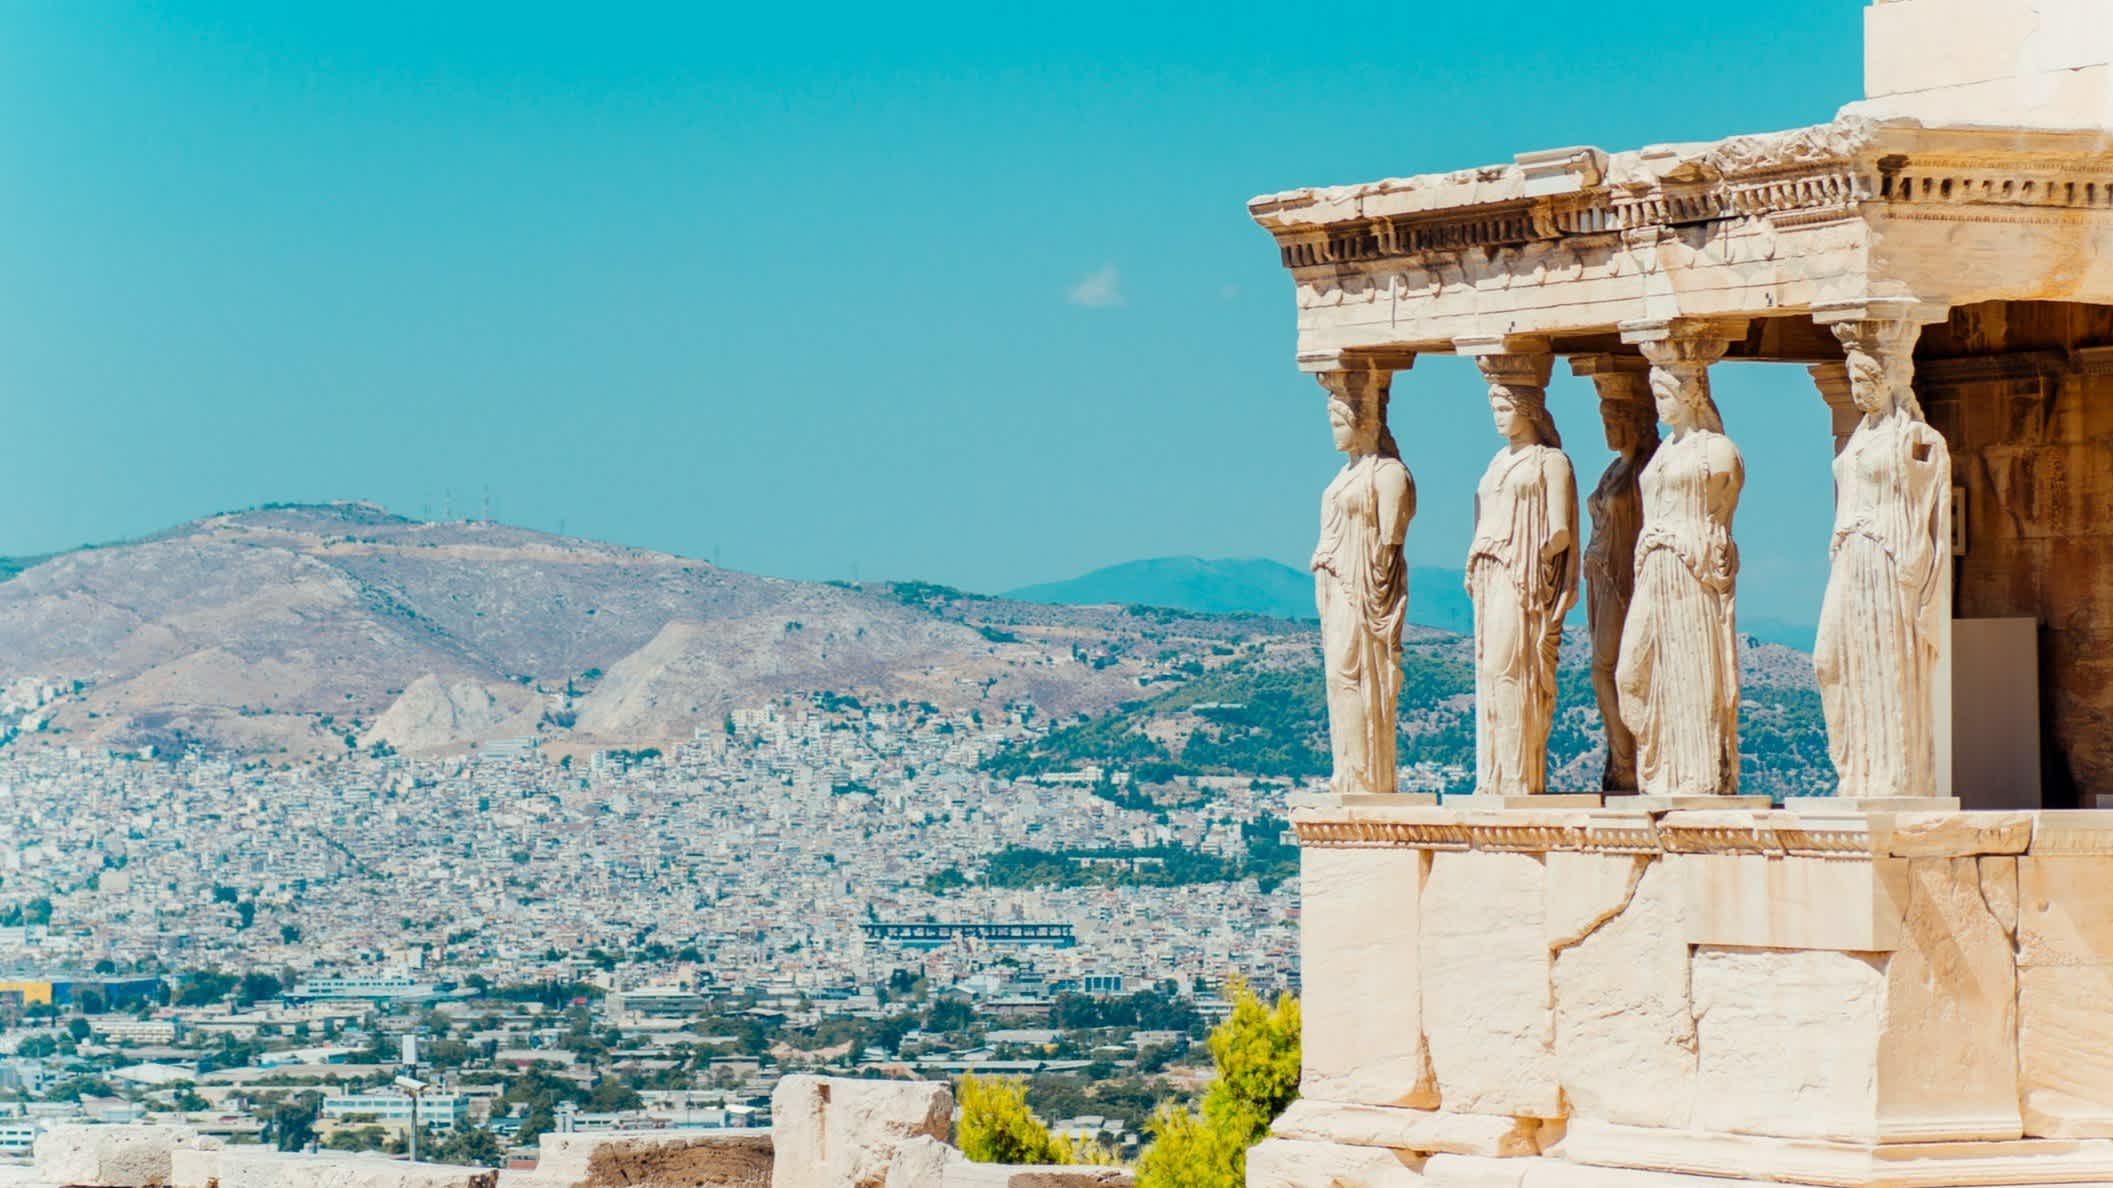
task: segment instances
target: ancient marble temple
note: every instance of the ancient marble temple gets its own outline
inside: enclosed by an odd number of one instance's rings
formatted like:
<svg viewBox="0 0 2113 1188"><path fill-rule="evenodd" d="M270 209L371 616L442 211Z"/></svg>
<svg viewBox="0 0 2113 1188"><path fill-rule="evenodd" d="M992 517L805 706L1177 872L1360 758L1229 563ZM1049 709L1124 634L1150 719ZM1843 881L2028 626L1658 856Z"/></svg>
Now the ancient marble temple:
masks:
<svg viewBox="0 0 2113 1188"><path fill-rule="evenodd" d="M2113 811L2113 660L2113 4L2103 0L1879 0L1866 10L1866 95L1820 126L1614 153L1583 147L1531 152L1486 168L1260 196L1249 204L1294 282L1299 367L1319 379L1347 466L1325 496L1316 570L1338 767L1332 791L1298 803L1305 1038L1302 1096L1248 1160L1250 1188L1704 1188L1735 1183L1890 1186L2113 1184ZM1466 581L1476 609L1477 790L1441 804L1392 791L1401 540L1412 524L1415 457L1375 423L1424 353L1472 357L1484 382L1393 403L1486 399L1495 436L1454 443L1403 433L1421 449L1493 450L1479 486ZM1832 458L1835 507L1814 661L1838 792L1777 807L1740 791L1738 525L1769 513L1747 496L1744 426L1808 424L1815 465ZM1595 787L1551 787L1546 764L1555 652L1567 611L1579 601L1608 755ZM1719 402L1709 380L1719 367L1795 366L1813 395L1798 406ZM1556 425L1545 390L1561 363L1598 389L1599 424Z"/></svg>

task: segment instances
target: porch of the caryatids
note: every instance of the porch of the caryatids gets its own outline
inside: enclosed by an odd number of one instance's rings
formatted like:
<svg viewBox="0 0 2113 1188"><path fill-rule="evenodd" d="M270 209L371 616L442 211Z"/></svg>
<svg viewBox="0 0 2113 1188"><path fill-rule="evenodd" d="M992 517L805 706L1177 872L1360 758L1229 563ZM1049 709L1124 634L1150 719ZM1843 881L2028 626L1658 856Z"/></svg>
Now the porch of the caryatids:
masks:
<svg viewBox="0 0 2113 1188"><path fill-rule="evenodd" d="M1814 659L1840 798L1859 800L1950 797L1947 745L1949 712L1948 656L1951 610L1950 454L1944 438L1927 423L1912 388L1915 346L1926 323L1942 319L1944 308L1902 301L1865 303L1850 309L1819 312L1847 352L1843 371L1856 417L1834 460L1836 514L1830 544L1830 574L1821 609Z"/></svg>
<svg viewBox="0 0 2113 1188"><path fill-rule="evenodd" d="M1485 379L1495 431L1504 441L1479 480L1475 500L1475 527L1465 566L1465 584L1473 602L1478 796L1536 796L1547 792L1547 748L1557 700L1557 666L1563 622L1576 600L1581 547L1574 473L1546 401L1554 357L1545 339L1463 338L1454 343L1460 353L1473 358Z"/></svg>
<svg viewBox="0 0 2113 1188"><path fill-rule="evenodd" d="M1744 323L1691 319L1623 324L1623 340L1638 346L1650 365L1649 383L1658 419L1670 430L1638 478L1643 516L1636 547L1635 584L1623 631L1615 679L1621 715L1636 741L1638 785L1644 795L1659 797L1723 796L1737 793L1739 680L1735 601L1738 554L1733 538L1733 520L1744 483L1744 459L1725 431L1710 390L1708 370L1743 333Z"/></svg>

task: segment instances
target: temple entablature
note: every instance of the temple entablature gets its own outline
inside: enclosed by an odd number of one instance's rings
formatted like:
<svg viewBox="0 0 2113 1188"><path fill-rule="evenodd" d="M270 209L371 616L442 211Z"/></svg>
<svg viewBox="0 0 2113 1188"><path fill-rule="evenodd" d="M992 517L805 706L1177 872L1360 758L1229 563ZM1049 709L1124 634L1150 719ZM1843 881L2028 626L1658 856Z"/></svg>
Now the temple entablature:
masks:
<svg viewBox="0 0 2113 1188"><path fill-rule="evenodd" d="M2113 254L2091 249L2113 237L2113 130L2046 131L1926 127L1917 122L1846 115L1831 123L1784 132L1610 154L1588 147L1522 154L1511 164L1347 186L1299 189L1253 199L1249 212L1275 239L1295 282L1301 357L1400 351L1451 353L1458 339L1537 334L1563 355L1611 348L1623 323L1681 318L1746 318L1751 327L1727 357L1817 363L1840 355L1810 320L1814 312L1870 300L1908 300L1941 308L2020 300L2113 304Z"/></svg>

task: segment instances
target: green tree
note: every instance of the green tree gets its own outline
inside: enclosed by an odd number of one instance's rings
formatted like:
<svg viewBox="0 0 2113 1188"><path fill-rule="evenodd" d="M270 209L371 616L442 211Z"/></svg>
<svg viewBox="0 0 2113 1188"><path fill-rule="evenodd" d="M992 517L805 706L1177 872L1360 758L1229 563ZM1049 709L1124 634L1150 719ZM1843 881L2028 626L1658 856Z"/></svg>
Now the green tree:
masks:
<svg viewBox="0 0 2113 1188"><path fill-rule="evenodd" d="M1054 1134L1030 1111L1026 1099L1027 1085L1022 1079L999 1077L982 1080L969 1073L958 1083L957 1096L961 1112L957 1128L958 1147L971 1162L1014 1165L1043 1164L1116 1163L1112 1154L1093 1144L1078 1144Z"/></svg>
<svg viewBox="0 0 2113 1188"><path fill-rule="evenodd" d="M315 1126L319 1116L322 1097L320 1093L310 1091L297 1094L289 1100L272 1103L259 1112L263 1122L262 1139L283 1151L299 1151L316 1138Z"/></svg>
<svg viewBox="0 0 2113 1188"><path fill-rule="evenodd" d="M1240 1188L1245 1182L1245 1151L1263 1138L1271 1122L1296 1098L1300 1066L1300 1013L1298 1000L1286 995L1267 1007L1242 979L1233 978L1225 991L1234 1010L1211 1034L1208 1042L1218 1074L1204 1097L1201 1112L1163 1108L1150 1123L1154 1141L1138 1162L1136 1188Z"/></svg>

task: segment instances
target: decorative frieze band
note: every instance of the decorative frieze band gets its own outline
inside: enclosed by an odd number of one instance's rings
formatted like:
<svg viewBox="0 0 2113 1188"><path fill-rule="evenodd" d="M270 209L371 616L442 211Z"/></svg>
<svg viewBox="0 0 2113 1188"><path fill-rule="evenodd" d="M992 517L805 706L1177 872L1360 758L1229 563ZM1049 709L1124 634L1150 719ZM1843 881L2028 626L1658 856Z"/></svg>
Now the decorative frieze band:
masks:
<svg viewBox="0 0 2113 1188"><path fill-rule="evenodd" d="M1293 813L1292 825L1301 846L1321 848L1397 848L1451 851L1549 852L1570 851L1621 854L1727 854L1853 860L1986 854L2113 855L2113 812L1861 812L1823 797L1805 810L1648 812L1622 809L1468 811L1431 807L1351 810L1303 809Z"/></svg>
<svg viewBox="0 0 2113 1188"><path fill-rule="evenodd" d="M1854 218L1873 203L1904 218L2008 218L2053 212L2113 212L2113 161L2083 145L2067 153L2051 144L2030 152L1950 151L1907 132L1834 124L1766 137L1735 138L1690 159L1648 152L1627 157L1609 171L1599 150L1559 149L1561 179L1528 153L1513 167L1383 183L1371 190L1374 202L1343 202L1337 192L1302 191L1258 198L1249 210L1277 236L1283 265L1292 269L1354 264L1566 238L1641 232L1731 220L1766 219L1781 230ZM1385 210L1396 194L1433 191L1420 210ZM1342 218L1313 217L1321 204L1341 205Z"/></svg>

